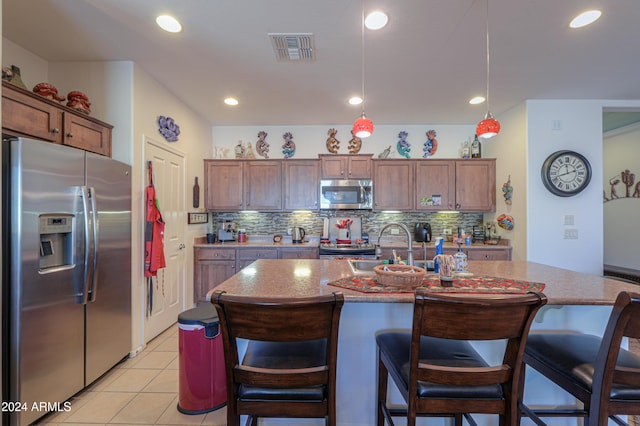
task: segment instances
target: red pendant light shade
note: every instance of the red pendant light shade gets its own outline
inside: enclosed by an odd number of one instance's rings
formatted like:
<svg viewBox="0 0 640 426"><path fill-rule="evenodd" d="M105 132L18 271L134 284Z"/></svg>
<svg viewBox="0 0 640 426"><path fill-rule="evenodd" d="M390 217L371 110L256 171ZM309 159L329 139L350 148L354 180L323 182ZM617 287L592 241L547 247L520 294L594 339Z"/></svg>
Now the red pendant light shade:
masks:
<svg viewBox="0 0 640 426"><path fill-rule="evenodd" d="M354 135L360 138L365 138L371 136L374 130L374 126L372 121L363 113L360 117L355 120L352 131Z"/></svg>
<svg viewBox="0 0 640 426"><path fill-rule="evenodd" d="M490 138L498 134L500 130L500 123L494 118L490 112L487 112L484 119L477 124L476 133L478 137L486 139Z"/></svg>
<svg viewBox="0 0 640 426"><path fill-rule="evenodd" d="M476 135L481 138L488 139L498 134L500 130L500 123L495 119L493 117L489 109L489 93L490 71L490 67L489 22L489 0L486 0L486 79L486 92L487 112L483 119L478 124L476 130Z"/></svg>

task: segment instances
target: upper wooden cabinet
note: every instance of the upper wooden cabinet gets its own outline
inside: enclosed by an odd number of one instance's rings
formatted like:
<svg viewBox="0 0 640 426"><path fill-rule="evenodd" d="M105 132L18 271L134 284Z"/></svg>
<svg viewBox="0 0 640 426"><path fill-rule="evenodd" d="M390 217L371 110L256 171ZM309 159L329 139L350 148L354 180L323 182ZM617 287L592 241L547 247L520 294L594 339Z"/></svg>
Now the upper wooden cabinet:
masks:
<svg viewBox="0 0 640 426"><path fill-rule="evenodd" d="M472 212L486 212L495 211L496 204L495 197L495 159L434 160L417 161L415 174L416 184L416 210L436 211L443 210L454 210ZM434 203L434 198L440 197L440 203Z"/></svg>
<svg viewBox="0 0 640 426"><path fill-rule="evenodd" d="M413 210L415 194L414 189L414 163L409 160L388 160L373 160L373 192L374 210Z"/></svg>
<svg viewBox="0 0 640 426"><path fill-rule="evenodd" d="M244 164L244 208L248 210L271 211L278 211L282 209L282 170L281 161L275 160L271 161L249 161Z"/></svg>
<svg viewBox="0 0 640 426"><path fill-rule="evenodd" d="M319 160L283 160L284 168L284 195L285 199L284 206L284 210L290 211L295 210L318 210L319 206Z"/></svg>
<svg viewBox="0 0 640 426"><path fill-rule="evenodd" d="M205 206L208 211L234 211L243 210L278 211L282 209L282 173L281 162L277 160L254 161L234 160L204 160L205 176Z"/></svg>
<svg viewBox="0 0 640 426"><path fill-rule="evenodd" d="M243 195L243 162L232 160L204 160L205 204L205 209L212 211L234 211L241 210L244 204Z"/></svg>
<svg viewBox="0 0 640 426"><path fill-rule="evenodd" d="M70 146L107 156L111 156L111 148L112 126L108 124L58 103L44 98L38 95L3 81L2 89L2 122L3 132L12 136L32 138Z"/></svg>
<svg viewBox="0 0 640 426"><path fill-rule="evenodd" d="M496 194L495 159L399 160L375 159L373 163L374 189L374 210L413 210L430 211L453 210L464 212L494 212L496 207Z"/></svg>
<svg viewBox="0 0 640 426"><path fill-rule="evenodd" d="M319 154L321 165L321 178L326 179L371 179L371 160L372 154L337 155L331 154Z"/></svg>
<svg viewBox="0 0 640 426"><path fill-rule="evenodd" d="M432 211L447 210L452 210L455 204L456 188L456 160L430 160L418 161L415 166L416 193L415 206L416 210ZM439 196L439 200L434 206L434 198L437 200Z"/></svg>
<svg viewBox="0 0 640 426"><path fill-rule="evenodd" d="M463 211L486 212L495 212L496 208L496 168L495 159L469 159L469 160L456 160L456 199L455 210Z"/></svg>

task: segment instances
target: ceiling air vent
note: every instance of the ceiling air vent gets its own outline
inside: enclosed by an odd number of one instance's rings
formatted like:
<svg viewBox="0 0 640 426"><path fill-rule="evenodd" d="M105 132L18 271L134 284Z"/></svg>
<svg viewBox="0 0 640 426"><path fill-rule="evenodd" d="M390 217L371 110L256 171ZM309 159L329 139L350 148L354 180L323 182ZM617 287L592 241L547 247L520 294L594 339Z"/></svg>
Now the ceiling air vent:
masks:
<svg viewBox="0 0 640 426"><path fill-rule="evenodd" d="M268 35L271 41L276 57L278 61L310 61L315 59L314 54L314 38L312 33L269 33Z"/></svg>

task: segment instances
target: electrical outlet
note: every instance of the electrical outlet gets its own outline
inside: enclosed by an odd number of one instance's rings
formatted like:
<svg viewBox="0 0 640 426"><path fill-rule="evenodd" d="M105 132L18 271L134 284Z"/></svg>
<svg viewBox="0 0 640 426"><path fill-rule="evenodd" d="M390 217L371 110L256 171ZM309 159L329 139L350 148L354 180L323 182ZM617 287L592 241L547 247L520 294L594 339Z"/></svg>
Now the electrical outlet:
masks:
<svg viewBox="0 0 640 426"><path fill-rule="evenodd" d="M564 239L578 239L578 229L572 228L570 229L565 229L564 232Z"/></svg>
<svg viewBox="0 0 640 426"><path fill-rule="evenodd" d="M392 228L390 231L391 234L394 235L399 235L400 231L400 230L396 228Z"/></svg>

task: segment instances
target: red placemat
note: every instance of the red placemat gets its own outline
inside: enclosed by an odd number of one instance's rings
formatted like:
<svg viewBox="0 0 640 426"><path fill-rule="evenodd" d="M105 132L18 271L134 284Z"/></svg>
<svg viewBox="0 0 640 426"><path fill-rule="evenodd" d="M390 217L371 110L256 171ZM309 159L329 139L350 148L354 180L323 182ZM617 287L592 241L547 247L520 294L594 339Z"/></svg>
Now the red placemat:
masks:
<svg viewBox="0 0 640 426"><path fill-rule="evenodd" d="M533 291L541 291L546 287L544 283L531 282L490 276L454 277L453 285L450 287L441 287L438 275L428 275L422 282L421 287L425 287L432 292L467 293L485 293L483 294L497 293L522 294ZM327 283L330 285L366 293L413 293L416 288L386 286L377 282L375 276L354 276Z"/></svg>

